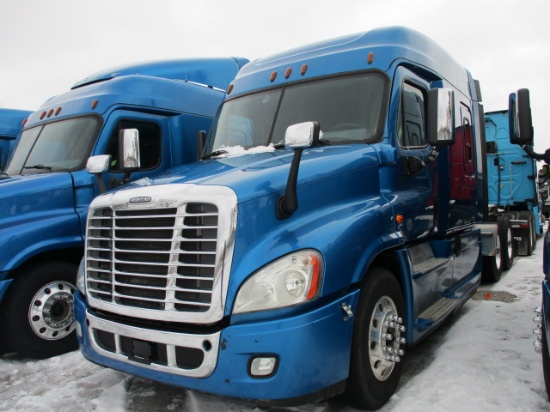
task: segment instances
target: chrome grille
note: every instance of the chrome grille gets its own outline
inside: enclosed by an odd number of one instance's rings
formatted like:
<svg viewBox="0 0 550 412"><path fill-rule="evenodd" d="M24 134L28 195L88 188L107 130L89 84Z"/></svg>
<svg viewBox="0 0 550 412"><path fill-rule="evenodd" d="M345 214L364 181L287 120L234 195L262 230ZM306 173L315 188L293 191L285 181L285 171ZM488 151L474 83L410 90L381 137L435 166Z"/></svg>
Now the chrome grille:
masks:
<svg viewBox="0 0 550 412"><path fill-rule="evenodd" d="M88 297L117 305L157 311L196 312L207 312L211 305L215 276L218 230L218 207L212 203L190 202L176 207L126 210L118 210L108 206L89 209L86 257L86 281Z"/></svg>

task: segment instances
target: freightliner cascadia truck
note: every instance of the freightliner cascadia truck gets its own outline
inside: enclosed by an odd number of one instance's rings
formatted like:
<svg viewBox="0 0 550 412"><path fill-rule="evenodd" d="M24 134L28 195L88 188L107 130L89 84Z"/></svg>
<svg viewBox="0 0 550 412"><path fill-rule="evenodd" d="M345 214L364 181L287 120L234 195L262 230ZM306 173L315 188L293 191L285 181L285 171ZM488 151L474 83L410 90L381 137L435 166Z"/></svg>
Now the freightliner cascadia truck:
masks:
<svg viewBox="0 0 550 412"><path fill-rule="evenodd" d="M14 109L0 108L0 171L3 171L5 165L11 151L15 144L16 139L22 127L25 120L32 112L30 111Z"/></svg>
<svg viewBox="0 0 550 412"><path fill-rule="evenodd" d="M496 270L501 259L497 223L490 221L487 209L486 165L483 112L478 82L437 44L416 31L395 27L354 34L283 52L245 65L227 90L227 95L204 144L202 159L96 197L89 207L84 257L80 266L75 297L78 341L83 356L97 364L173 385L260 403L289 405L326 399L341 393L356 408L380 408L397 389L406 347L418 343L467 301L477 291L484 259L488 270Z"/></svg>
<svg viewBox="0 0 550 412"><path fill-rule="evenodd" d="M512 236L507 238L507 245L512 248L504 262L504 270L509 269L515 255L530 256L535 248L537 237L543 234L543 219L541 207L541 199L539 194L537 161L531 157L518 145L510 142L510 132L509 128L510 118L508 110L485 113L485 122L487 146L487 167L489 202L490 214L497 216L503 229L507 231L510 226Z"/></svg>
<svg viewBox="0 0 550 412"><path fill-rule="evenodd" d="M225 95L226 88L246 59L236 58L210 58L163 61L116 67L96 73L75 84L70 91L48 100L28 120L0 180L0 329L0 341L5 351L16 351L22 356L41 358L56 355L77 347L74 326L73 296L78 265L83 255L84 233L89 202L103 190L115 187L131 179L143 177L197 159L197 132L208 129ZM120 158L126 153L120 135L123 130L140 138L141 163L130 172L122 170ZM88 163L94 171L106 171L94 176L85 169Z"/></svg>

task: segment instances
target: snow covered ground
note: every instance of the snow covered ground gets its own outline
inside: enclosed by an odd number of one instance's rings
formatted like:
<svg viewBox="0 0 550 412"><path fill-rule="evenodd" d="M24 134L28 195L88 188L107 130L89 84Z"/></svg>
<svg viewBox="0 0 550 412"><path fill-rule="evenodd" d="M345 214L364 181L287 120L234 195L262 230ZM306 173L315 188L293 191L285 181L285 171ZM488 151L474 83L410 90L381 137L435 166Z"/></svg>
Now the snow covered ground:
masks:
<svg viewBox="0 0 550 412"><path fill-rule="evenodd" d="M397 392L381 411L428 411L432 412L475 411L549 411L550 407L544 388L541 357L533 349L533 308L540 304L542 272L542 239L533 256L516 258L513 268L496 284L482 286L475 299L471 300L439 330L417 347L408 351L403 378ZM160 384L100 367L87 361L76 351L65 355L41 361L20 358L12 354L6 354L0 358L0 411L188 411L197 412L220 411L245 412L266 410L235 401ZM354 411L339 400L330 401L293 408L274 408L270 411L324 412Z"/></svg>

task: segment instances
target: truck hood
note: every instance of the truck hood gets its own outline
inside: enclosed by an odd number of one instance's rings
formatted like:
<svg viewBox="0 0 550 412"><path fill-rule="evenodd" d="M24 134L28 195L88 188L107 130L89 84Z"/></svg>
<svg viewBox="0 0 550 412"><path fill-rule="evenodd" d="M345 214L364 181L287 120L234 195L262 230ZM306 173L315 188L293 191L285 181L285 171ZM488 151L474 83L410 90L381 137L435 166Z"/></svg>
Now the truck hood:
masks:
<svg viewBox="0 0 550 412"><path fill-rule="evenodd" d="M36 213L42 211L46 212L58 208L66 208L73 204L72 188L73 184L72 178L69 173L48 173L46 174L39 174L22 176L4 177L0 179L0 227L5 224L5 218L9 216L13 217L31 213Z"/></svg>
<svg viewBox="0 0 550 412"><path fill-rule="evenodd" d="M186 183L190 184L223 186L230 187L237 195L239 202L244 202L256 198L285 190L291 162L294 155L292 150L284 149L264 153L246 154L239 156L213 159L189 164L174 168L162 174L138 180L120 190L157 185ZM376 146L370 145L358 144L354 145L326 146L303 150L298 176L298 184L301 185L351 171L368 165L373 166L379 163L379 155Z"/></svg>

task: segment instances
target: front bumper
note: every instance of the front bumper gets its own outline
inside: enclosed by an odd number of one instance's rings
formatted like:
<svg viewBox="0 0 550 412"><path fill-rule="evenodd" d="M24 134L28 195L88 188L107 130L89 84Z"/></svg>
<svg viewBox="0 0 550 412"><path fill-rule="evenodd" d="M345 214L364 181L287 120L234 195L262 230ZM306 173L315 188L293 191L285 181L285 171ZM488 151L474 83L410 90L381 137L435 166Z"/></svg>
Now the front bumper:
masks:
<svg viewBox="0 0 550 412"><path fill-rule="evenodd" d="M309 312L288 318L228 326L217 333L205 335L189 334L140 328L113 322L103 319L87 306L79 292L76 297L75 302L78 336L81 353L92 362L127 373L178 386L224 396L246 399L280 402L290 404L292 399L314 399L317 395L336 387L340 390L348 375L354 317L350 318L342 308L344 303L355 310L360 292L354 291L347 295ZM277 364L272 374L264 377L254 377L249 373L252 360L259 357L268 357L277 359ZM102 331L98 344L98 330Z"/></svg>

